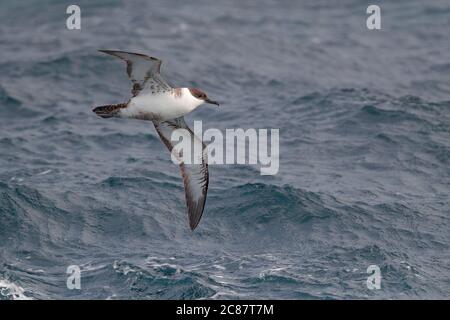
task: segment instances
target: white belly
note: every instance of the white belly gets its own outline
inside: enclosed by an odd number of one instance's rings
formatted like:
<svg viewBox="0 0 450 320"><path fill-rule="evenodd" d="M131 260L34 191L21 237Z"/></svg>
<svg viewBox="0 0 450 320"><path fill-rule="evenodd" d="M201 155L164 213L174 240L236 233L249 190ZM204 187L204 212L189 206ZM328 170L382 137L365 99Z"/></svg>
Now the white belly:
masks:
<svg viewBox="0 0 450 320"><path fill-rule="evenodd" d="M127 107L121 110L121 117L134 118L148 120L168 120L180 117L188 113L193 110L191 103L184 97L175 97L175 95L171 93L163 93L159 94L143 94L132 98Z"/></svg>

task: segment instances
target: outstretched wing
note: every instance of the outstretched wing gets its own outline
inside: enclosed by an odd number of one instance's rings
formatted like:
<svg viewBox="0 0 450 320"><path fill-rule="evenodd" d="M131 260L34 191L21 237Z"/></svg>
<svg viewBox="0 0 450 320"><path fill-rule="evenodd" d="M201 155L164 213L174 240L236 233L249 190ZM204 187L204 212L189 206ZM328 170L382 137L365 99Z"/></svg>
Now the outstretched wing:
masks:
<svg viewBox="0 0 450 320"><path fill-rule="evenodd" d="M154 94L170 90L173 88L160 76L160 69L162 61L157 58L148 56L142 54L108 50L99 50L99 51L119 58L125 61L127 65L127 73L133 84L132 93L135 96L144 90Z"/></svg>
<svg viewBox="0 0 450 320"><path fill-rule="evenodd" d="M202 216L206 200L209 180L208 166L207 161L207 151L206 146L199 138L195 136L191 129L186 124L183 117L167 121L153 121L156 129L161 139L171 153L175 155L180 162L180 167L185 189L189 223L191 230L196 228ZM191 150L201 150L200 154L193 156L198 158L189 164L182 161L182 155L178 150L174 150L174 146L171 140L172 133L178 129L186 129L177 131L183 139L191 140Z"/></svg>

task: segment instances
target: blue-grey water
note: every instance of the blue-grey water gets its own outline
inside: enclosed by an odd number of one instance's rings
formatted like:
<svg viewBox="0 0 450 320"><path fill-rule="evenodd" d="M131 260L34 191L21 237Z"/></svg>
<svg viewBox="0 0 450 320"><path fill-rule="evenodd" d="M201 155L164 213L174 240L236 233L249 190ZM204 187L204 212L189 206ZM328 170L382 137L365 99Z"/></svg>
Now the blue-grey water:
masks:
<svg viewBox="0 0 450 320"><path fill-rule="evenodd" d="M381 7L381 30L367 30L366 23L368 1L114 1L76 1L81 8L81 30L66 30L66 7L74 1L23 1L2 0L0 10L0 299L91 299L247 299L448 298L450 290L450 1L376 1ZM182 182L177 169L149 122L118 119L101 119L91 112L92 106L124 102L129 98L131 85L120 60L98 53L97 49L117 49L146 53L163 59L162 73L173 86L199 87L223 104L220 109L204 105L187 117L187 121L202 120L204 128L280 128L280 170L276 176L260 176L258 166L210 166L210 187L203 219L195 232L189 231ZM72 264L81 267L81 290L68 290L66 269ZM369 265L378 265L381 271L381 290L369 290L366 284Z"/></svg>

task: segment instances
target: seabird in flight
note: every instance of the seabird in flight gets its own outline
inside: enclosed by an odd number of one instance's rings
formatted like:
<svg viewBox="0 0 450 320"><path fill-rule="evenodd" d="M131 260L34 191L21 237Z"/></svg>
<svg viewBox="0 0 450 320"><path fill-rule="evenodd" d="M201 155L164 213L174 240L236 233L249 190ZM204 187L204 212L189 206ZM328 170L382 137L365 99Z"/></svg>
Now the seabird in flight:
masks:
<svg viewBox="0 0 450 320"><path fill-rule="evenodd" d="M129 118L152 121L159 136L166 147L172 152L174 146L171 140L172 131L179 129L185 129L180 131L185 139L190 139L195 144L201 144L197 150L202 150L200 157L194 164L188 164L181 161L182 154L174 154L178 159L184 184L188 215L189 225L192 231L196 228L202 216L206 199L209 179L206 146L192 131L187 125L183 117L204 103L219 105L216 101L211 100L204 92L196 88L172 88L160 75L161 60L143 54L106 50L98 50L102 52L120 58L126 62L128 75L133 84L131 97L128 102L124 103L96 107L93 111L99 116L103 118L117 117L122 118Z"/></svg>

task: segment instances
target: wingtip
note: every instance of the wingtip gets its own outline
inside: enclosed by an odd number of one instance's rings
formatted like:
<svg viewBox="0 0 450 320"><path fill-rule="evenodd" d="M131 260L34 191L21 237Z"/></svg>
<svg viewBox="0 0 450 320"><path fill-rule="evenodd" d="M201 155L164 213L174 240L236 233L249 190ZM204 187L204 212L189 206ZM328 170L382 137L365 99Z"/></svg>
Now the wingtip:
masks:
<svg viewBox="0 0 450 320"><path fill-rule="evenodd" d="M111 54L109 53L113 51L113 50L99 49L98 52L109 54Z"/></svg>
<svg viewBox="0 0 450 320"><path fill-rule="evenodd" d="M190 221L189 224L190 230L193 231L196 229L199 223L199 221L195 223L195 222Z"/></svg>
<svg viewBox="0 0 450 320"><path fill-rule="evenodd" d="M189 226L192 232L193 231L196 229L200 222L203 214L203 207L200 214L197 213L196 215L189 214L188 217L189 222Z"/></svg>
<svg viewBox="0 0 450 320"><path fill-rule="evenodd" d="M141 53L136 53L124 51L117 50L113 50L99 49L98 51L103 53L119 57L119 58L124 59L124 57L121 57L121 54L129 55L133 55L138 56L145 59L150 60L157 61L161 62L162 61L158 58L151 56L146 55Z"/></svg>

